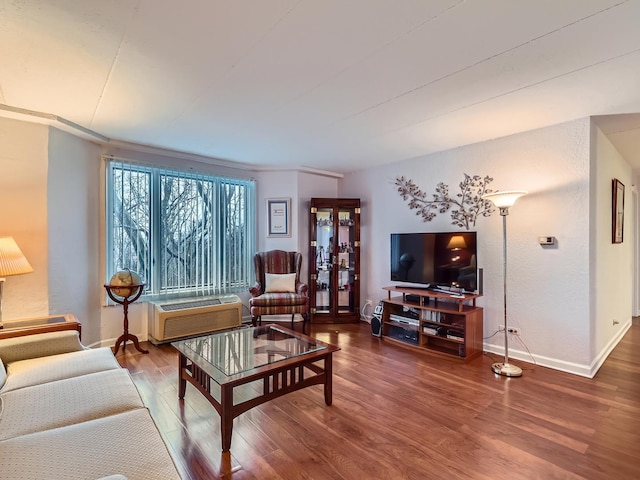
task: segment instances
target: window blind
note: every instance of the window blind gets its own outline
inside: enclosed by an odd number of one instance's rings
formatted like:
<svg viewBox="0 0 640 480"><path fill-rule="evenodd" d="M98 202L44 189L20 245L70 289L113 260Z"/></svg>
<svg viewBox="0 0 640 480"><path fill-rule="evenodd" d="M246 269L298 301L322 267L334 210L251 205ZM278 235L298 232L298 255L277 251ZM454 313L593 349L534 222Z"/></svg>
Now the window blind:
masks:
<svg viewBox="0 0 640 480"><path fill-rule="evenodd" d="M255 181L179 170L152 167L118 159L108 159L107 164L107 272L110 276L117 270L129 268L139 273L146 283L146 295L168 297L207 295L245 290L253 280L253 254L255 250Z"/></svg>

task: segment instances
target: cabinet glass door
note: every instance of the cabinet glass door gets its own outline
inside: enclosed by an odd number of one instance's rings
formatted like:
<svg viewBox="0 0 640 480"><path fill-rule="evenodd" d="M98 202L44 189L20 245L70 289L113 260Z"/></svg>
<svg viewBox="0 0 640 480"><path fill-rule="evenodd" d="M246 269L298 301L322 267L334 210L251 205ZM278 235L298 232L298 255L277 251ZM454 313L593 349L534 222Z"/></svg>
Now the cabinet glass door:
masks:
<svg viewBox="0 0 640 480"><path fill-rule="evenodd" d="M355 270L355 254L354 250L355 236L355 214L354 209L346 209L342 208L338 210L338 233L337 238L335 267L337 272L337 284L338 288L337 297L337 307L339 313L354 313L354 284L356 271Z"/></svg>
<svg viewBox="0 0 640 480"><path fill-rule="evenodd" d="M359 310L359 222L360 208L358 199L312 199L310 213L310 290L309 288L311 322L322 323L336 323L357 321Z"/></svg>
<svg viewBox="0 0 640 480"><path fill-rule="evenodd" d="M318 208L316 215L316 249L315 254L316 264L315 297L316 313L327 315L331 313L332 301L332 293L334 284L333 277L333 261L334 235L333 208Z"/></svg>

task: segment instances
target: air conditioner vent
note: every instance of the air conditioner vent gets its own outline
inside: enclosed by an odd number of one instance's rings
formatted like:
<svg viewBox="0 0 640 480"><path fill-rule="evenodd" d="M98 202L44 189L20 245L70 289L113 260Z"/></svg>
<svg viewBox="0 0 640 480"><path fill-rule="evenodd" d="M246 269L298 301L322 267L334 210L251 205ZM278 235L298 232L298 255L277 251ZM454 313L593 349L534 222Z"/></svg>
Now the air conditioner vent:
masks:
<svg viewBox="0 0 640 480"><path fill-rule="evenodd" d="M219 296L168 303L156 302L149 302L149 339L152 343L157 344L191 336L203 335L217 331L241 326L242 320L242 303L237 295L223 295Z"/></svg>
<svg viewBox="0 0 640 480"><path fill-rule="evenodd" d="M161 304L162 309L166 311L172 311L182 309L186 309L200 307L216 305L220 305L221 301L217 298L213 298L211 299L185 302L177 303L165 304Z"/></svg>

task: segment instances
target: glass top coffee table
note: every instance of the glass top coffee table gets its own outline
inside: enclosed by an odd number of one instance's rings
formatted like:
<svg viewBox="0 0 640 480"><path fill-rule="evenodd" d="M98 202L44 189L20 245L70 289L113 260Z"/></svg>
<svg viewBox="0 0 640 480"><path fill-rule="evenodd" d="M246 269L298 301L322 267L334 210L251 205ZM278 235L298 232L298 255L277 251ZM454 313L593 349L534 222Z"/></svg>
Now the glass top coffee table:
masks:
<svg viewBox="0 0 640 480"><path fill-rule="evenodd" d="M233 422L234 418L256 406L286 394L314 385L323 384L325 405L332 405L332 355L339 347L321 342L313 338L276 325L267 325L258 327L244 328L179 341L171 343L179 352L179 398L184 399L187 382L191 383L214 407L221 417L222 451L230 450ZM234 398L234 388L260 380L259 393L247 399Z"/></svg>

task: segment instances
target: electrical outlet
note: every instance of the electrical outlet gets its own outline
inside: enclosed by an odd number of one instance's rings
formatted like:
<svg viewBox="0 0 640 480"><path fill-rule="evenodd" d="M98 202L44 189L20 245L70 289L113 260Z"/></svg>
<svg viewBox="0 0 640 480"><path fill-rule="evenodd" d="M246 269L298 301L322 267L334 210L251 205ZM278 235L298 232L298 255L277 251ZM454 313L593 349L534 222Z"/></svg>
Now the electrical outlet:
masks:
<svg viewBox="0 0 640 480"><path fill-rule="evenodd" d="M372 305L372 303L373 303L371 299L366 299L365 303L365 307L367 305Z"/></svg>
<svg viewBox="0 0 640 480"><path fill-rule="evenodd" d="M508 326L507 331L509 334L519 335L520 333L520 329L518 328L513 327L509 327Z"/></svg>

